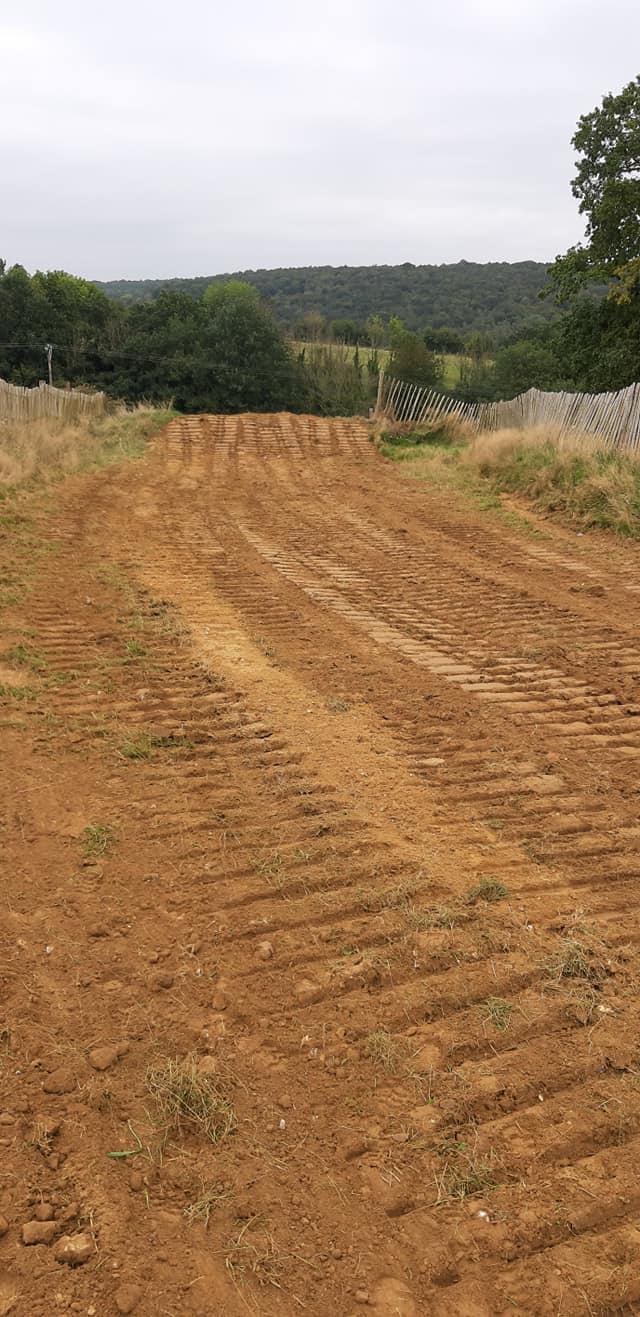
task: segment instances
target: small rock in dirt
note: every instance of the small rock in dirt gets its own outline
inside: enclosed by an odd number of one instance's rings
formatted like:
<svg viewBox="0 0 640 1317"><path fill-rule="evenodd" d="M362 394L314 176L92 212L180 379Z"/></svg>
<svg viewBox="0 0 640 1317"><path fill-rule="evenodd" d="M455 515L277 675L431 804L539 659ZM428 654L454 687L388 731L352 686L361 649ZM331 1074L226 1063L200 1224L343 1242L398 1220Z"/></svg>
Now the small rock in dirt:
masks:
<svg viewBox="0 0 640 1317"><path fill-rule="evenodd" d="M96 939L105 938L109 937L109 929L104 923L95 923L88 928L89 937Z"/></svg>
<svg viewBox="0 0 640 1317"><path fill-rule="evenodd" d="M283 1094L278 1101L280 1108L284 1110L288 1110L292 1108L293 1104L292 1097L288 1094Z"/></svg>
<svg viewBox="0 0 640 1317"><path fill-rule="evenodd" d="M211 1000L211 1006L214 1011L223 1011L227 1009L228 1003L228 997L226 993L223 989L219 988L213 992Z"/></svg>
<svg viewBox="0 0 640 1317"><path fill-rule="evenodd" d="M0 1115L0 1126L12 1126L15 1122L15 1117L11 1113L7 1112L2 1112Z"/></svg>
<svg viewBox="0 0 640 1317"><path fill-rule="evenodd" d="M356 1137L347 1144L344 1149L344 1156L346 1161L350 1161L355 1160L369 1151L369 1141L363 1137Z"/></svg>
<svg viewBox="0 0 640 1317"><path fill-rule="evenodd" d="M255 954L259 960L266 961L272 958L274 953L273 944L269 941L261 941L257 946Z"/></svg>
<svg viewBox="0 0 640 1317"><path fill-rule="evenodd" d="M43 1085L44 1091L51 1094L62 1094L72 1092L76 1087L77 1082L76 1077L70 1067L63 1066L53 1071L44 1078Z"/></svg>
<svg viewBox="0 0 640 1317"><path fill-rule="evenodd" d="M368 1291L362 1289L356 1290L355 1298L355 1302L362 1305L367 1305L369 1302L369 1295Z"/></svg>
<svg viewBox="0 0 640 1317"><path fill-rule="evenodd" d="M50 1244L55 1236L56 1230L56 1223L53 1221L43 1221L33 1220L22 1226L22 1240L25 1245Z"/></svg>
<svg viewBox="0 0 640 1317"><path fill-rule="evenodd" d="M150 982L150 987L152 991L157 992L163 990L170 989L174 983L174 976L168 971L162 971L152 975Z"/></svg>
<svg viewBox="0 0 640 1317"><path fill-rule="evenodd" d="M0 1237L5 1235L9 1229L9 1223L5 1217L0 1214Z"/></svg>
<svg viewBox="0 0 640 1317"><path fill-rule="evenodd" d="M129 1314L133 1312L142 1295L142 1291L140 1287L132 1284L123 1284L116 1292L114 1296L115 1304L118 1312L122 1314Z"/></svg>
<svg viewBox="0 0 640 1317"><path fill-rule="evenodd" d="M216 1075L219 1070L219 1063L213 1055L207 1055L202 1057L198 1063L198 1072L203 1075Z"/></svg>
<svg viewBox="0 0 640 1317"><path fill-rule="evenodd" d="M86 1263L94 1252L94 1244L91 1235L84 1233L71 1236L62 1236L55 1247L54 1254L57 1261L73 1267Z"/></svg>
<svg viewBox="0 0 640 1317"><path fill-rule="evenodd" d="M129 1184L132 1191L138 1192L142 1189L143 1183L143 1177L141 1171L131 1171L129 1178Z"/></svg>
<svg viewBox="0 0 640 1317"><path fill-rule="evenodd" d="M295 993L298 1000L301 1005L309 1005L319 1001L323 994L323 990L321 986L308 979L303 979L296 984Z"/></svg>
<svg viewBox="0 0 640 1317"><path fill-rule="evenodd" d="M114 1064L129 1051L129 1044L126 1042L121 1042L112 1046L99 1047L92 1050L89 1054L88 1058L91 1065L96 1071L104 1071Z"/></svg>
<svg viewBox="0 0 640 1317"><path fill-rule="evenodd" d="M34 1211L34 1219L41 1222L47 1222L54 1219L54 1209L52 1204L44 1202L40 1202L36 1207Z"/></svg>

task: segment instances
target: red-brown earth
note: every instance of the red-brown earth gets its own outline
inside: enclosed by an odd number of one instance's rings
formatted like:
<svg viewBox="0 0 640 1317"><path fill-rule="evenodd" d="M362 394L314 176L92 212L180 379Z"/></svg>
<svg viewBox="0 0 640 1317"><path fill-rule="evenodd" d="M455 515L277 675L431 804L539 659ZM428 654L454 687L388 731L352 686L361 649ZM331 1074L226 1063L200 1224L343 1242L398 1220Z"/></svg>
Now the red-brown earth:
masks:
<svg viewBox="0 0 640 1317"><path fill-rule="evenodd" d="M365 423L285 416L176 419L138 462L71 478L47 492L0 503L1 690L0 1316L45 1317L58 1313L183 1317L253 1313L396 1317L640 1312L640 1070L638 976L640 579L636 547L551 527L532 534L403 476L372 448ZM221 1103L226 1117L211 1139L201 1119L172 1120L161 1104L169 1068Z"/></svg>

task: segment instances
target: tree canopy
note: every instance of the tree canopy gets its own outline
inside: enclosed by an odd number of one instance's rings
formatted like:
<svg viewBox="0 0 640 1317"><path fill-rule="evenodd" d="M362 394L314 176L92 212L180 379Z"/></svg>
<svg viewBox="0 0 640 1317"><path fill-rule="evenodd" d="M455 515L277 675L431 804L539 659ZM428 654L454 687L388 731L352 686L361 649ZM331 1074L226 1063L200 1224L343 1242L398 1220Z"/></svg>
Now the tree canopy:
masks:
<svg viewBox="0 0 640 1317"><path fill-rule="evenodd" d="M586 220L585 242L557 258L550 272L557 297L564 300L592 281L604 282L614 280L619 283L624 297L640 278L640 75L615 95L605 95L601 105L580 118L572 143L578 155L576 173L572 183L572 191Z"/></svg>
<svg viewBox="0 0 640 1317"><path fill-rule="evenodd" d="M559 314L551 299L541 303L539 295L547 280L547 264L532 261L480 263L462 261L455 264L342 267L325 266L246 271L232 275L208 276L187 279L111 281L97 286L124 306L152 300L162 288L185 292L197 299L209 285L228 282L229 278L253 285L270 305L279 322L297 338L313 340L321 335L303 330L309 313L322 317L323 322L339 322L334 337L345 342L374 343L378 323L366 324L371 318L399 316L410 330L422 332L425 328L456 330L465 335L474 330L486 330L502 338L534 317L544 323Z"/></svg>

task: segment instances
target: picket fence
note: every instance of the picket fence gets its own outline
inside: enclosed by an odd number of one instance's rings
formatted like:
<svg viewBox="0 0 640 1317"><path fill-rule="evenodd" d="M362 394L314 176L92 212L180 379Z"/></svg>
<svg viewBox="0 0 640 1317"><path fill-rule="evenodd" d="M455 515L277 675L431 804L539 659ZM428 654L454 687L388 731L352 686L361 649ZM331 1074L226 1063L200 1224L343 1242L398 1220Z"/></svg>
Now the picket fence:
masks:
<svg viewBox="0 0 640 1317"><path fill-rule="evenodd" d="M84 415L101 415L105 408L105 395L101 393L88 393L77 390L58 389L42 382L37 387L31 388L16 386L0 380L0 421L26 421L51 417L73 420Z"/></svg>
<svg viewBox="0 0 640 1317"><path fill-rule="evenodd" d="M640 384L634 384L617 392L595 394L541 391L533 388L511 400L486 403L466 402L434 390L414 385L380 374L374 418L415 424L438 423L451 417L463 420L479 430L493 430L509 427L521 428L538 425L550 425L561 435L570 431L593 435L610 446L631 449L640 449Z"/></svg>

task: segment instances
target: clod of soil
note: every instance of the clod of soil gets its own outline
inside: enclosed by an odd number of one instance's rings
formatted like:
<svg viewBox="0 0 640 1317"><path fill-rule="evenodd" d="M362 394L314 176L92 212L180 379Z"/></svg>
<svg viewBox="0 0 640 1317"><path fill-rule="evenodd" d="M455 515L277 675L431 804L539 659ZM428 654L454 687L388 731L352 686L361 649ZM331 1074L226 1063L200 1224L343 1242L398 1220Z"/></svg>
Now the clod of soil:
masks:
<svg viewBox="0 0 640 1317"><path fill-rule="evenodd" d="M69 1093L75 1090L77 1083L76 1074L68 1067L60 1067L49 1074L45 1078L42 1085L43 1089L46 1093L59 1095Z"/></svg>
<svg viewBox="0 0 640 1317"><path fill-rule="evenodd" d="M91 1235L81 1233L73 1236L65 1235L58 1240L54 1250L54 1256L59 1263L74 1267L87 1263L96 1251Z"/></svg>
<svg viewBox="0 0 640 1317"><path fill-rule="evenodd" d="M141 1299L143 1291L139 1286L131 1284L123 1284L116 1292L114 1296L114 1300L118 1313L126 1315L132 1313Z"/></svg>
<svg viewBox="0 0 640 1317"><path fill-rule="evenodd" d="M35 1219L22 1226L22 1240L25 1245L46 1244L50 1244L55 1236L57 1228L55 1221L48 1220L42 1221Z"/></svg>
<svg viewBox="0 0 640 1317"><path fill-rule="evenodd" d="M88 1059L93 1069L104 1072L129 1052L129 1043L124 1041L111 1046L105 1046L96 1048L89 1052Z"/></svg>

